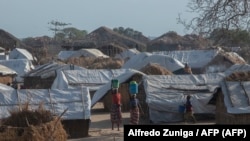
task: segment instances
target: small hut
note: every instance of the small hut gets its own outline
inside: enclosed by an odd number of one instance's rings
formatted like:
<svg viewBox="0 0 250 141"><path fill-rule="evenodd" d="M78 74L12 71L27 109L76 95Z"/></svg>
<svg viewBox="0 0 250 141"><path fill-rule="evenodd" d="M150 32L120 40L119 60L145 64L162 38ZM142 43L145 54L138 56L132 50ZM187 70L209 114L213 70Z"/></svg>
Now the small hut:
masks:
<svg viewBox="0 0 250 141"><path fill-rule="evenodd" d="M14 79L17 74L17 72L3 65L0 65L0 83L5 84L11 84L14 80Z"/></svg>
<svg viewBox="0 0 250 141"><path fill-rule="evenodd" d="M53 83L59 72L59 71L66 70L73 70L86 69L75 65L67 64L56 62L50 62L40 66L36 66L36 68L27 73L23 76L24 80L24 86L25 88L34 89L50 89Z"/></svg>
<svg viewBox="0 0 250 141"><path fill-rule="evenodd" d="M42 104L42 102L37 109L30 109L29 104L30 103L27 103L19 107L19 109L11 109L10 114L10 116L4 119L3 118L1 124L0 139L1 141L14 140L24 141L27 140L32 140L37 141L35 140L44 141L50 140L59 141L66 141L68 137L68 136L61 122L61 120L59 116L55 117L51 111L45 109Z"/></svg>
<svg viewBox="0 0 250 141"><path fill-rule="evenodd" d="M236 71L238 72L233 72L231 75L227 76L221 84L221 89L219 93L218 93L216 105L216 124L250 124L249 117L250 119L250 113L249 106L250 106L249 102L250 94L249 96L250 86L250 71Z"/></svg>
<svg viewBox="0 0 250 141"><path fill-rule="evenodd" d="M60 116L60 122L62 123L63 127L67 134L67 138L79 138L88 136L89 127L90 119L90 97L88 88L81 88L69 90L49 89L17 89L2 91L0 93L0 97L3 97L0 100L1 105L0 106L0 121L10 116L9 109L17 107L20 107L20 105L26 105L32 109L36 109L39 105L43 104L45 109L51 112L55 116ZM19 123L23 124L27 123L31 124L36 117L34 117L24 122ZM50 118L45 116L47 114L41 114L45 118ZM51 128L55 126L53 121Z"/></svg>

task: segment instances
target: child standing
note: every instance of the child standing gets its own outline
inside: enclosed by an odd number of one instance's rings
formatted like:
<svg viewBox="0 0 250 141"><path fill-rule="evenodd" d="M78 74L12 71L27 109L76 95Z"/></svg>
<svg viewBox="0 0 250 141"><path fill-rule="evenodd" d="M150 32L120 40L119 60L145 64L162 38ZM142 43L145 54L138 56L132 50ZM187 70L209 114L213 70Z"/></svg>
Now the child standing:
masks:
<svg viewBox="0 0 250 141"><path fill-rule="evenodd" d="M119 131L119 127L122 121L121 103L121 95L118 91L118 88L113 88L112 91L112 102L111 111L111 115L112 131L114 128L114 124L116 124L118 128L118 132Z"/></svg>

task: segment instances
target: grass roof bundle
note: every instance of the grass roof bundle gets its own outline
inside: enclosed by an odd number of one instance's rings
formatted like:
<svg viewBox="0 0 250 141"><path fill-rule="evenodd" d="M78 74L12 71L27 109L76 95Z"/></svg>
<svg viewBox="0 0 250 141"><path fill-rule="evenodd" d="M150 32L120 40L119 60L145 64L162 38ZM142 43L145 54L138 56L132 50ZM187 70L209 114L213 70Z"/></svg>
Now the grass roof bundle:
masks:
<svg viewBox="0 0 250 141"><path fill-rule="evenodd" d="M6 140L10 141L14 140L23 141L46 141L50 140L55 141L66 141L68 136L61 123L61 121L60 117L55 116L48 110L44 109L42 105L40 105L37 109L33 110L29 109L29 105L28 103L19 109L15 109L8 112L10 112L10 116L2 120L1 128L0 133L0 141L6 141Z"/></svg>

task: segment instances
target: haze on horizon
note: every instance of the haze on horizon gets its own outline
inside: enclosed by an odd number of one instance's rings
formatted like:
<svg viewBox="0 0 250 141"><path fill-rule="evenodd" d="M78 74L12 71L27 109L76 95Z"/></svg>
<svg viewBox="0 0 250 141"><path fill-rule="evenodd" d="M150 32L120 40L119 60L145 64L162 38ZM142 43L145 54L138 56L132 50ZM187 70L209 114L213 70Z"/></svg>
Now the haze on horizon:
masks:
<svg viewBox="0 0 250 141"><path fill-rule="evenodd" d="M18 38L37 37L46 35L49 36L53 36L53 32L49 30L50 25L49 22L53 20L65 23L70 23L71 25L65 27L74 27L80 30L85 30L89 33L102 26L105 26L111 29L118 27L130 28L142 32L143 35L147 37L157 37L170 31L174 31L181 35L188 34L184 29L183 25L177 23L178 14L188 20L189 20L195 16L188 12L188 6L187 8L188 1L160 0L152 1L154 0L107 0L103 1L97 0L76 0L72 1L64 0L43 0L39 1L29 0L18 1L14 0L1 0L0 11L1 22L0 23L0 28L8 32Z"/></svg>

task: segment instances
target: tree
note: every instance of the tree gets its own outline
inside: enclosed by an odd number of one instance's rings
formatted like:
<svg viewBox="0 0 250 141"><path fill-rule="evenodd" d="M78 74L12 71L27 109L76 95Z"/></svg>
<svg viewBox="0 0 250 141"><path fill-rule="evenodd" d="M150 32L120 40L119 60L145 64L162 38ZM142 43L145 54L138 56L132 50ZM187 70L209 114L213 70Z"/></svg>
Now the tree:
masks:
<svg viewBox="0 0 250 141"><path fill-rule="evenodd" d="M57 32L61 30L63 28L65 27L63 26L72 25L69 23L65 23L57 21L52 20L52 21L47 24L50 24L54 27L49 27L50 30L54 32L54 37L56 37Z"/></svg>
<svg viewBox="0 0 250 141"><path fill-rule="evenodd" d="M235 30L237 29L231 30L220 29L216 29L210 34L209 39L211 40L215 43L212 44L216 45L230 47L240 46L241 47L245 47L249 46L250 42L250 33L245 30Z"/></svg>
<svg viewBox="0 0 250 141"><path fill-rule="evenodd" d="M76 28L72 27L67 27L69 28L65 28L59 31L55 36L59 41L63 41L70 42L77 40L81 40L82 39L88 34L86 30L80 30Z"/></svg>
<svg viewBox="0 0 250 141"><path fill-rule="evenodd" d="M126 36L129 37L136 39L140 38L142 35L143 37L142 33L131 28L126 28L126 29L122 27L117 27L119 28L114 28L113 31L114 31L121 34Z"/></svg>
<svg viewBox="0 0 250 141"><path fill-rule="evenodd" d="M226 29L224 30L232 29L236 29L249 30L250 20L250 13L249 8L250 0L191 0L188 4L189 9L192 10L189 12L198 14L198 16L194 18L187 22L184 20L179 16L179 23L183 24L187 30L191 29L194 30L192 31L201 35L207 35L213 31L215 29Z"/></svg>

